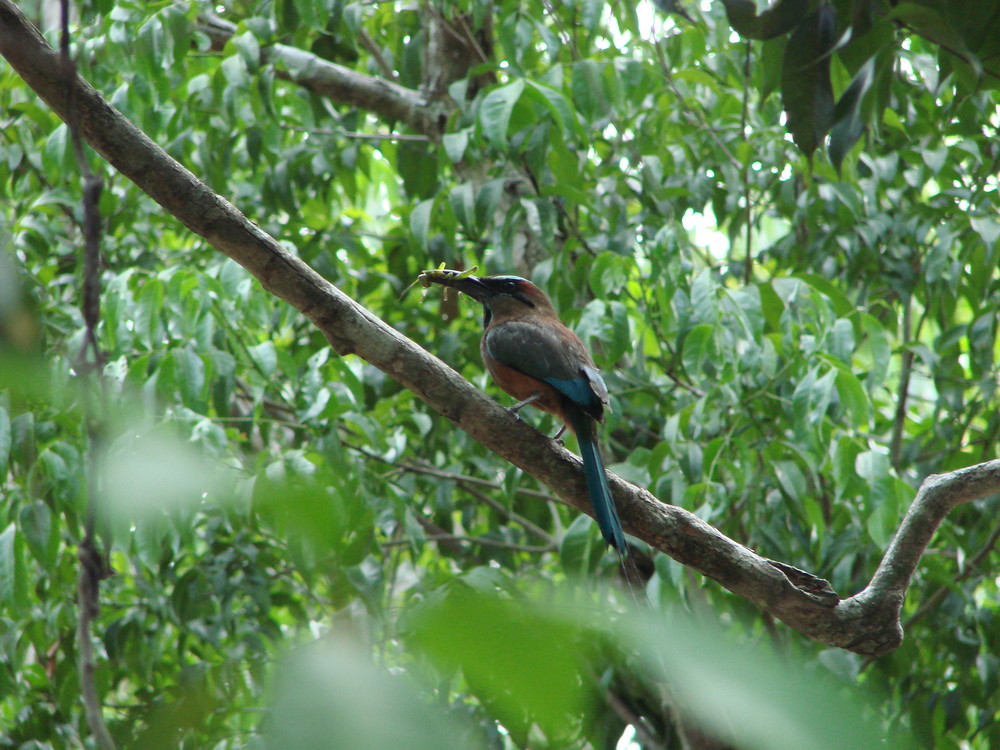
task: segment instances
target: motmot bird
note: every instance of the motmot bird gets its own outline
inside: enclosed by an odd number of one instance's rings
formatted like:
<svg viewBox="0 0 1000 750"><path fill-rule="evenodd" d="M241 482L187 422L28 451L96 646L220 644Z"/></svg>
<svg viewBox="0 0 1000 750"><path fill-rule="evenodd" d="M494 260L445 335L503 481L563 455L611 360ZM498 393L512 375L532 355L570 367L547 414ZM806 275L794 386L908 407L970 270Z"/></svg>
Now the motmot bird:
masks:
<svg viewBox="0 0 1000 750"><path fill-rule="evenodd" d="M422 276L424 280L457 289L481 303L484 311L484 330L480 345L482 359L492 378L501 389L519 401L510 409L514 412L529 404L558 418L576 434L580 448L588 493L599 527L606 542L622 555L627 554L627 547L599 448L597 424L603 421L605 404L609 401L607 387L592 358L580 338L561 322L548 296L530 281L517 276L503 275L480 277L449 271L429 271Z"/></svg>

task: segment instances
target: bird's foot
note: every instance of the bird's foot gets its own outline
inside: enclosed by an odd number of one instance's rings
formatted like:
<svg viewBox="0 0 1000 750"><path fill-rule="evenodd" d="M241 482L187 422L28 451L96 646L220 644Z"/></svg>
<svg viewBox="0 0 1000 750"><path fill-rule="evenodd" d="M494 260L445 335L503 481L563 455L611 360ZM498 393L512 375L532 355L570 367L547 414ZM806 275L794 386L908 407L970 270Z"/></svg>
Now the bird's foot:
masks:
<svg viewBox="0 0 1000 750"><path fill-rule="evenodd" d="M528 398L523 400L512 406L508 407L508 411L517 416L520 409L536 401L541 398L541 394L536 393Z"/></svg>
<svg viewBox="0 0 1000 750"><path fill-rule="evenodd" d="M517 420L521 420L520 413L519 415L519 410L516 406L506 407L508 412L514 416Z"/></svg>

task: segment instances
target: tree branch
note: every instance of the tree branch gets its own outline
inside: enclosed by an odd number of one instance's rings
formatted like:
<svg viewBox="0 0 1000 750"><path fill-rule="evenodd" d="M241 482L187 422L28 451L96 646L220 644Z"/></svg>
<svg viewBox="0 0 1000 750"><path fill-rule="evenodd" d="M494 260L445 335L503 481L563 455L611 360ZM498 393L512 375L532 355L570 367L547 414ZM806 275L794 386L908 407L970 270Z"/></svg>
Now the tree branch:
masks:
<svg viewBox="0 0 1000 750"><path fill-rule="evenodd" d="M191 230L248 270L266 289L295 307L315 324L338 353L358 355L393 378L492 451L539 479L569 504L592 516L580 459L497 404L448 367L338 290L181 166L113 108L87 83L78 79L76 97L84 137L107 160ZM787 565L767 560L725 536L688 511L662 503L645 490L610 474L609 479L625 530L759 606L798 631L824 643L868 655L884 654L902 642L899 614L907 586L922 553L943 517L956 505L1000 492L1000 461L995 461L926 479L869 586L850 599L840 600L825 581ZM0 0L0 52L23 78L64 120L68 117L66 88L61 81L57 56L10 0Z"/></svg>
<svg viewBox="0 0 1000 750"><path fill-rule="evenodd" d="M103 717L101 698L97 685L96 666L93 644L92 624L98 616L99 582L110 574L96 545L92 519L88 517L87 528L78 552L80 567L77 590L79 611L77 629L80 670L81 692L88 724L100 750L114 750L115 746ZM95 500L91 494L88 507L88 516ZM92 478L89 482L91 492L95 489ZM91 468L90 477L94 473Z"/></svg>
<svg viewBox="0 0 1000 750"><path fill-rule="evenodd" d="M80 111L75 102L77 69L70 52L69 1L60 2L60 73L70 110L67 122L75 155L83 184L83 281L81 289L81 306L85 327L85 336L74 365L83 380L83 408L88 444L86 475L87 494L83 537L77 554L80 565L77 589L79 610L77 628L81 693L88 725L100 750L116 750L103 715L93 643L93 624L99 614L100 582L111 574L110 566L99 550L96 537L98 492L98 456L103 441L98 403L103 404L101 373L105 358L98 344L96 331L100 320L100 255L101 225L99 203L103 182L91 170L84 151L79 119Z"/></svg>
<svg viewBox="0 0 1000 750"><path fill-rule="evenodd" d="M1000 540L1000 522L994 527L986 542L973 557L967 560L963 568L955 577L952 583L956 584L972 576L977 570L980 563L989 555ZM942 602L946 596L954 590L954 586L945 584L935 590L907 620L904 626L908 627L925 616Z"/></svg>
<svg viewBox="0 0 1000 750"><path fill-rule="evenodd" d="M451 109L445 101L430 102L420 93L391 81L359 72L347 67L330 62L308 51L282 44L274 44L261 48L262 61L274 64L278 76L304 87L318 95L371 112L388 121L399 121L435 141L440 137L443 123ZM235 33L236 25L210 12L201 13L199 29L210 38L213 49L222 49Z"/></svg>

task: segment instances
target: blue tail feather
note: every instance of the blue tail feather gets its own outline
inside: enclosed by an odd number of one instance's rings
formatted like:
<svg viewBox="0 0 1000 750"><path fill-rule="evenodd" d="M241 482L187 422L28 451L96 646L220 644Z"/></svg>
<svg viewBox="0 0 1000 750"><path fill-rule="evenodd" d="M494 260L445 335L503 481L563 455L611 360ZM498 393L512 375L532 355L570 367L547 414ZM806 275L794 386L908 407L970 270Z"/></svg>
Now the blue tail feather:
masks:
<svg viewBox="0 0 1000 750"><path fill-rule="evenodd" d="M604 465L597 442L593 421L582 415L574 426L578 438L588 492L598 525L606 542L622 555L626 554L626 542L613 497L608 484Z"/></svg>

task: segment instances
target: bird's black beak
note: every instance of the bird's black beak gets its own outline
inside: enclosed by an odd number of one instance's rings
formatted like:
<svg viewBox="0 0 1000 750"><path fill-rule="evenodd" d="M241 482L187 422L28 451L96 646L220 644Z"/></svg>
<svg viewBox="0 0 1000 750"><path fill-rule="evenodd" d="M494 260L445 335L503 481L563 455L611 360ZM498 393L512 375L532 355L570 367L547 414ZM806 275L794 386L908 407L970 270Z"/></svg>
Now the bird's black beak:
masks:
<svg viewBox="0 0 1000 750"><path fill-rule="evenodd" d="M443 270L434 270L421 273L421 280L427 285L433 283L457 290L471 297L481 303L485 302L497 293L479 277L470 275L466 276L457 271Z"/></svg>
<svg viewBox="0 0 1000 750"><path fill-rule="evenodd" d="M468 277L457 279L446 285L459 291L471 297L481 303L485 303L489 298L495 296L496 292L478 277L474 276L468 276Z"/></svg>
<svg viewBox="0 0 1000 750"><path fill-rule="evenodd" d="M478 277L466 272L446 269L423 270L418 279L425 287L429 287L432 283L455 289L471 297L482 304L488 309L492 306L492 300L501 296L514 298L529 307L536 307L535 303L522 287L531 285L525 280L515 276L498 276Z"/></svg>

